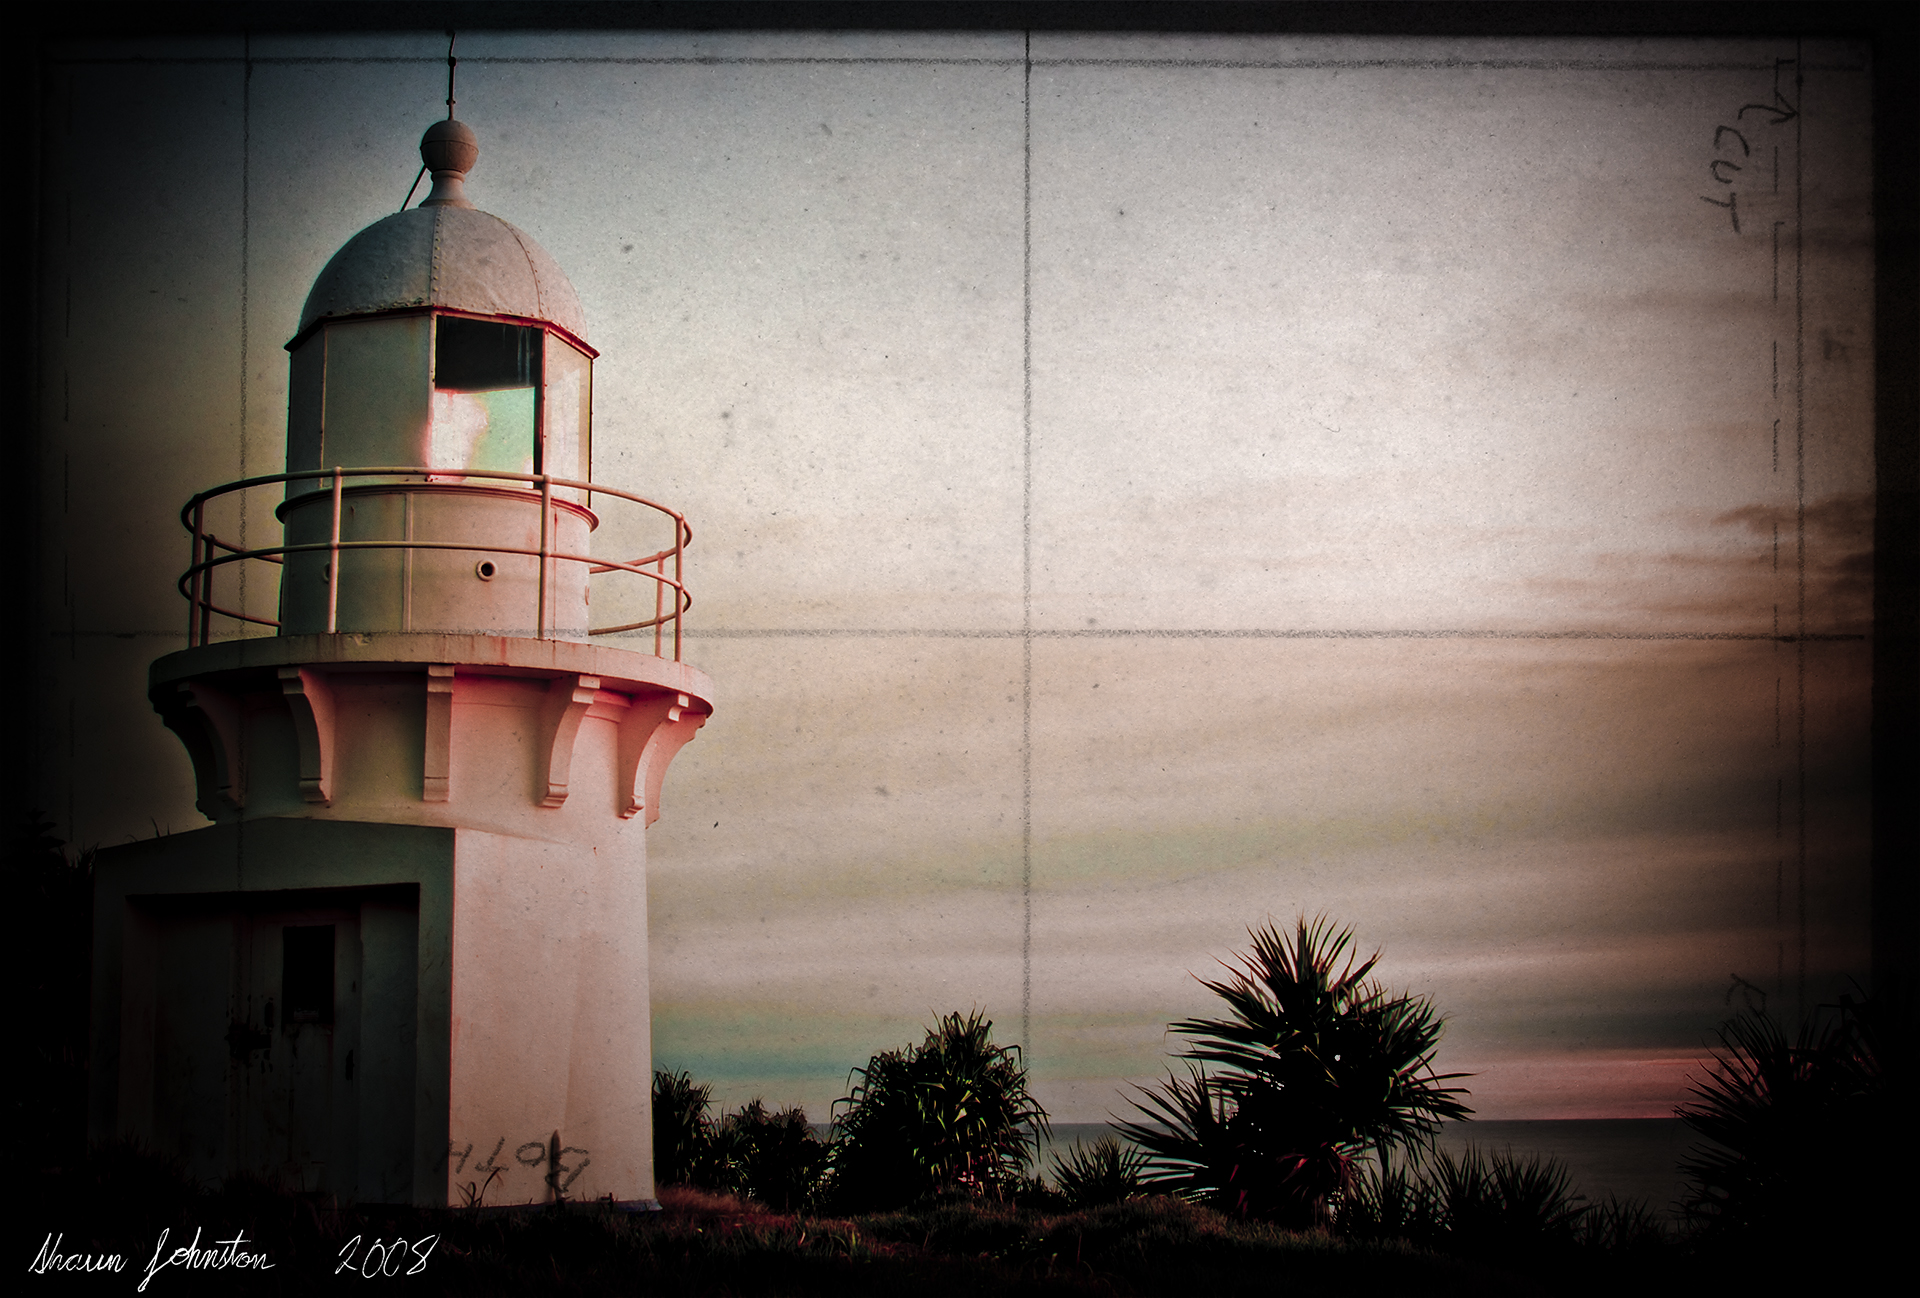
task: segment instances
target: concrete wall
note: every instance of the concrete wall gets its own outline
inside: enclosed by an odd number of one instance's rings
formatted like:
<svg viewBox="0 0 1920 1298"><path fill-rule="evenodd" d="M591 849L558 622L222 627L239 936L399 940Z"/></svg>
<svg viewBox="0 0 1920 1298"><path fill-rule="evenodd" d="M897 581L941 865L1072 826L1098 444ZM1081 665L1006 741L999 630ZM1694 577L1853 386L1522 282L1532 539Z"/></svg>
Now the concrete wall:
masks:
<svg viewBox="0 0 1920 1298"><path fill-rule="evenodd" d="M649 1199L653 1194L650 1107L651 1066L644 869L615 853L464 829L456 835L448 1202L460 1203L485 1188L486 1203L544 1201L554 1191L572 1198Z"/></svg>

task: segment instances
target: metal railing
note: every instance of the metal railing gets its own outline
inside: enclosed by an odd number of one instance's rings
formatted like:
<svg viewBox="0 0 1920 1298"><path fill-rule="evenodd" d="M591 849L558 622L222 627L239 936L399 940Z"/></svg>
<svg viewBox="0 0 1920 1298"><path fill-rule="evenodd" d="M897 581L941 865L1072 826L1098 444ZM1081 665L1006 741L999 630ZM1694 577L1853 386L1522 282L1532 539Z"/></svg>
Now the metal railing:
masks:
<svg viewBox="0 0 1920 1298"><path fill-rule="evenodd" d="M538 557L539 569L536 638L548 639L547 605L554 563L585 563L589 576L618 571L649 579L654 585L654 617L587 631L595 636L654 628L654 655L663 656L666 627L671 624L673 660L681 659L682 617L693 602L683 583L684 550L691 540L691 528L681 514L661 504L616 488L549 475L487 470L450 470L408 466L338 467L250 477L198 492L182 508L180 518L192 537L192 559L176 585L190 606L188 647L209 644L212 617L217 614L237 621L279 628L280 621L217 605L213 598L213 574L218 567L255 560L283 566L288 554L327 552L327 632L337 634L341 552L356 550L447 550ZM476 479L532 484L540 491L540 541L537 548L462 542L411 540L343 540L341 534L343 488L346 478L397 478L421 480L390 484L402 491L429 491L455 477L463 483ZM306 481L330 482L331 517L328 541L243 549L206 530L207 502L260 486ZM555 488L574 489L625 500L651 509L673 520L674 545L630 561L604 560L554 549ZM667 590L673 590L672 608L668 609Z"/></svg>

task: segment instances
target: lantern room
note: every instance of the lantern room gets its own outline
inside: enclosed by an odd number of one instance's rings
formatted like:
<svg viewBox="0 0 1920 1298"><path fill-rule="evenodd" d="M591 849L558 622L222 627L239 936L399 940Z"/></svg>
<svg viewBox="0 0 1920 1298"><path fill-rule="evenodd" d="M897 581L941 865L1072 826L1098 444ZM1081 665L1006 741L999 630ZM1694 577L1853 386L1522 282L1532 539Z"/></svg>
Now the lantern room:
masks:
<svg viewBox="0 0 1920 1298"><path fill-rule="evenodd" d="M580 563L542 564L541 555L586 555L597 519L589 504L593 360L577 295L557 264L523 231L470 205L461 183L478 152L464 123L439 122L421 146L436 183L427 201L370 225L341 248L314 283L292 342L285 501L278 507L288 548L280 619L284 633L437 631L584 639L588 629L588 569ZM345 550L334 570L336 530Z"/></svg>

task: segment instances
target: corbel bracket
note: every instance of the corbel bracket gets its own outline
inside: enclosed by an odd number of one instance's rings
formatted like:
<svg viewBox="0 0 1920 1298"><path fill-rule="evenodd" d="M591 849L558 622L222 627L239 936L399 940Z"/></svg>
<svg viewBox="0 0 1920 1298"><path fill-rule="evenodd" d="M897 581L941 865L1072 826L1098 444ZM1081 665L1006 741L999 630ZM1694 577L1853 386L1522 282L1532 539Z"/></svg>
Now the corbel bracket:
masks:
<svg viewBox="0 0 1920 1298"><path fill-rule="evenodd" d="M286 666L278 669L280 685L292 716L299 756L299 785L303 799L309 803L330 806L335 746L333 692L324 674L312 668Z"/></svg>
<svg viewBox="0 0 1920 1298"><path fill-rule="evenodd" d="M644 811L644 825L651 825L659 819L659 802L665 774L673 758L705 723L708 713L695 710L687 694L666 694L636 698L620 727L618 787L622 794L619 816L626 819Z"/></svg>
<svg viewBox="0 0 1920 1298"><path fill-rule="evenodd" d="M245 762L241 751L242 733L240 700L228 693L198 681L179 682L171 696L158 707L165 725L176 733L187 750L196 776L196 808L211 821L242 808L245 802Z"/></svg>
<svg viewBox="0 0 1920 1298"><path fill-rule="evenodd" d="M425 735L423 761L422 801L443 802L449 801L453 686L455 667L450 664L428 664L426 668L425 704Z"/></svg>
<svg viewBox="0 0 1920 1298"><path fill-rule="evenodd" d="M580 726L600 687L600 677L586 674L567 674L550 681L542 715L541 751L545 754L544 770L539 791L539 805L552 808L563 806L567 798L571 763Z"/></svg>

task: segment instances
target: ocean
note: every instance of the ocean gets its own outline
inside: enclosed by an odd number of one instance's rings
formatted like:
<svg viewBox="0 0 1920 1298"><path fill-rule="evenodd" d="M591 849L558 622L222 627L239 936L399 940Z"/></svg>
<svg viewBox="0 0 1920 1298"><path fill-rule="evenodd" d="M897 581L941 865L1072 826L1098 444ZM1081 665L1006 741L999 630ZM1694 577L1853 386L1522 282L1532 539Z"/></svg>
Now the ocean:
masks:
<svg viewBox="0 0 1920 1298"><path fill-rule="evenodd" d="M1444 1124L1439 1146L1459 1155L1471 1144L1489 1153L1507 1152L1524 1157L1534 1155L1555 1158L1568 1167L1575 1190L1595 1202L1609 1197L1641 1200L1671 1221L1679 1220L1684 1181L1676 1165L1698 1138L1679 1119L1641 1119L1633 1120L1524 1120L1455 1122ZM1052 1126L1053 1140L1041 1151L1040 1170L1050 1174L1052 1153L1092 1141L1111 1130L1107 1124L1062 1124Z"/></svg>

